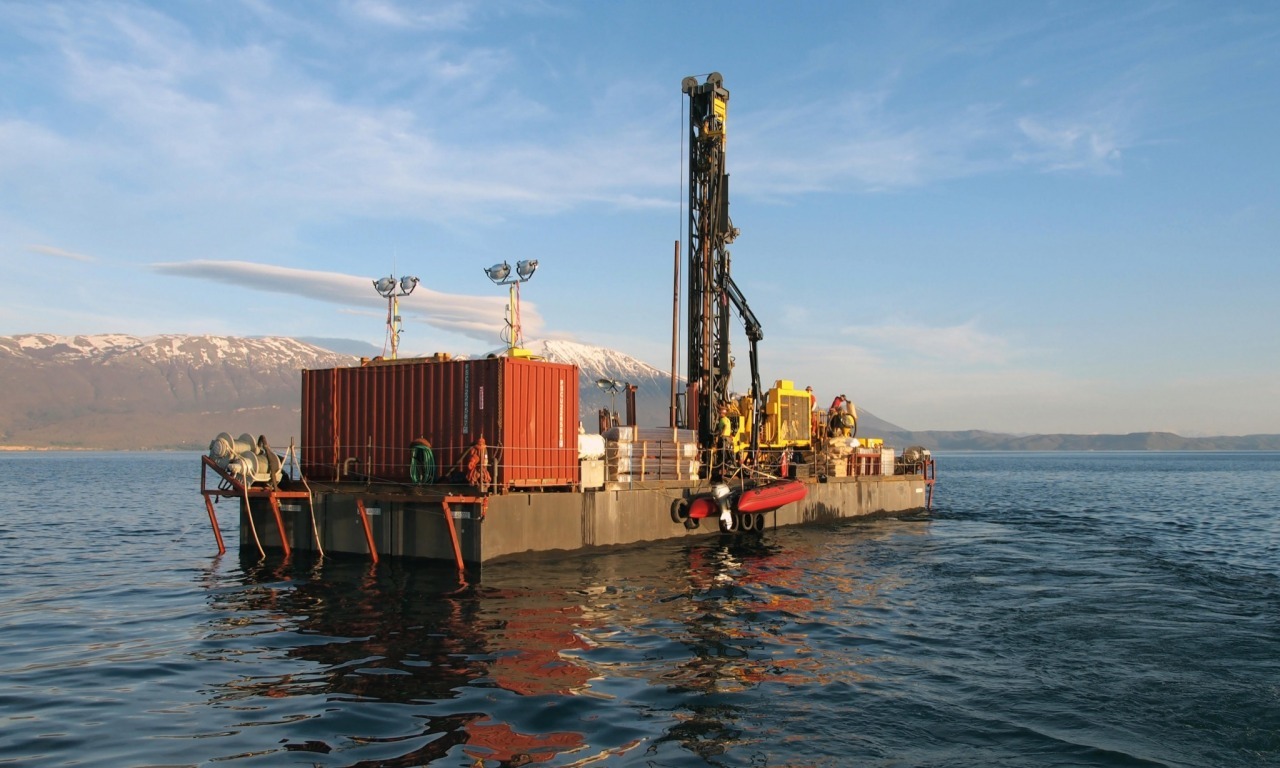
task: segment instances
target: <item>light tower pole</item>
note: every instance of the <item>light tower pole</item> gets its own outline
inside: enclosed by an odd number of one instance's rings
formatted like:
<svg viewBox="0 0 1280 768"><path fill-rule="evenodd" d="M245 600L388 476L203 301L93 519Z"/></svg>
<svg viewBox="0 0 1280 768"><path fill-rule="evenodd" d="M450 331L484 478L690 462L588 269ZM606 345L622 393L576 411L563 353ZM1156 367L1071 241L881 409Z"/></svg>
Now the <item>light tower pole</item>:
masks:
<svg viewBox="0 0 1280 768"><path fill-rule="evenodd" d="M624 382L618 380L607 378L601 378L596 381L596 386L603 391L611 395L611 413L614 420L617 418L616 405L616 394L626 386Z"/></svg>
<svg viewBox="0 0 1280 768"><path fill-rule="evenodd" d="M508 346L508 355L515 357L527 357L531 356L528 350L522 349L523 339L520 318L520 300L519 285L531 278L538 266L538 260L525 260L517 262L515 274L513 274L509 263L505 261L485 269L486 274L494 284L509 286L509 297L506 339Z"/></svg>
<svg viewBox="0 0 1280 768"><path fill-rule="evenodd" d="M419 282L419 278L415 276L403 276L398 279L393 275L373 281L373 285L376 291L388 301L387 329L390 342L390 355L388 359L397 360L398 341L401 330L401 318L398 308L398 298L411 294Z"/></svg>

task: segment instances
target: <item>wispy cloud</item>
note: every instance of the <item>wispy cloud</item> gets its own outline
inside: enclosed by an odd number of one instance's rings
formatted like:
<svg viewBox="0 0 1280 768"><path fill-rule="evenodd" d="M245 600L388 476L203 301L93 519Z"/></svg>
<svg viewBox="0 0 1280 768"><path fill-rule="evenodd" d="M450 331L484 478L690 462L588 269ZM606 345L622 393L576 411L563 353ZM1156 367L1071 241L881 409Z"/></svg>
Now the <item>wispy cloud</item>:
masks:
<svg viewBox="0 0 1280 768"><path fill-rule="evenodd" d="M1127 139L1117 120L1102 112L1063 118L1041 115L1017 115L1011 106L992 102L939 107L926 113L898 114L886 109L833 111L819 127L805 114L765 117L753 115L741 122L756 126L738 137L736 159L746 180L738 189L758 194L797 194L818 191L882 191L923 186L943 181L1019 169L1043 171L1071 170L1103 174L1116 173Z"/></svg>
<svg viewBox="0 0 1280 768"><path fill-rule="evenodd" d="M672 163L669 141L648 124L585 120L573 131L558 131L556 125L566 119L580 120L502 84L502 73L516 66L504 53L483 47L445 52L438 45L412 64L417 77L399 99L375 105L321 83L275 46L252 43L212 45L160 14L143 8L106 6L81 15L55 15L44 23L64 57L50 84L95 114L96 131L73 139L87 157L73 172L92 185L127 187L133 198L161 206L180 189L182 196L230 206L251 198L257 206L306 206L313 214L330 209L348 215L399 216L452 222L460 217L483 220L521 212L553 212L599 201L624 208L672 204L671 180L654 169ZM445 26L466 16L466 5L447 6L426 17L416 7L369 1L353 8L383 21ZM51 157L66 137L12 120L0 126L13 155ZM380 82L385 72L367 72L367 80ZM659 198L644 192L663 184ZM489 137L501 125L501 137Z"/></svg>
<svg viewBox="0 0 1280 768"><path fill-rule="evenodd" d="M1048 171L1088 171L1098 173L1111 173L1116 171L1122 155L1116 129L1104 121L1090 123L1076 121L1050 124L1039 119L1026 117L1017 121L1017 126L1026 140L1025 146L1017 150L1012 157L1019 162L1041 168Z"/></svg>
<svg viewBox="0 0 1280 768"><path fill-rule="evenodd" d="M981 331L973 321L953 326L929 327L911 325L849 326L839 329L841 338L887 353L891 350L896 353L886 357L900 356L904 351L918 358L951 364L997 366L1009 363L1014 353L1006 339Z"/></svg>
<svg viewBox="0 0 1280 768"><path fill-rule="evenodd" d="M473 15L475 8L475 4L460 2L434 3L427 5L412 3L406 5L384 0L354 0L348 4L353 14L368 21L399 28L414 29L456 29L464 27Z"/></svg>
<svg viewBox="0 0 1280 768"><path fill-rule="evenodd" d="M49 14L40 33L56 42L62 62L45 75L51 86L96 115L94 133L74 136L19 121L0 123L8 165L33 156L41 167L64 167L75 188L127 188L135 204L159 208L180 197L229 208L251 202L257 210L305 209L312 215L399 217L450 223L559 212L594 204L637 210L675 206L672 178L676 163L667 120L654 119L652 107L661 100L642 83L626 90L631 112L620 109L617 85L567 110L508 84L521 61L510 51L494 47L451 47L444 37L430 37L420 49L361 58L360 80L396 90L396 99L362 99L288 53L288 41L208 41L166 15L138 6L94 6L79 14ZM743 128L733 139L736 191L752 196L787 197L819 191L873 191L905 188L1014 168L1114 173L1127 141L1106 110L1078 116L1046 116L997 102L943 100L935 106L906 111L896 107L911 84L892 74L871 88L834 90L815 121L812 104L734 118ZM466 27L476 10L466 2L424 7L381 0L362 0L345 5L345 13L371 24L439 31ZM74 145L79 160L69 168L63 145ZM302 20L277 25L301 36ZM326 39L336 57L345 43Z"/></svg>
<svg viewBox="0 0 1280 768"><path fill-rule="evenodd" d="M46 245L33 245L35 244L24 247L28 252L60 258L75 261L88 263L96 260L94 257Z"/></svg>
<svg viewBox="0 0 1280 768"><path fill-rule="evenodd" d="M149 268L158 273L212 281L265 292L291 295L353 307L368 307L373 290L371 278L331 272L323 272L236 261L195 260L186 262L152 264ZM400 307L408 322L417 319L436 328L490 343L506 312L506 300L501 298L448 294L420 285L411 295L400 299ZM538 333L543 320L532 303L521 303L522 322L526 334Z"/></svg>

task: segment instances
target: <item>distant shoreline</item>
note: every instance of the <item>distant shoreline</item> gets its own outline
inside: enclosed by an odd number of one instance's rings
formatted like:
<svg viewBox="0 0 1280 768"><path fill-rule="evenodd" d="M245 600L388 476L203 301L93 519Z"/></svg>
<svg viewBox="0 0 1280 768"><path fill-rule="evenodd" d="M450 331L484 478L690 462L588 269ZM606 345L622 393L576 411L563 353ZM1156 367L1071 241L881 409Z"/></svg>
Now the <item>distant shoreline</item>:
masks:
<svg viewBox="0 0 1280 768"><path fill-rule="evenodd" d="M1266 447L1200 447L1164 448L1120 447L1108 448L1072 447L1050 448L1002 447L973 447L963 448L951 446L930 449L935 453L943 454L1016 453L1028 454L1081 453L1115 454L1127 453L1280 453L1280 448ZM30 446L0 445L0 453L11 453L34 452L40 453L69 452L194 453L203 453L206 449L199 447L152 447L142 448L63 446Z"/></svg>

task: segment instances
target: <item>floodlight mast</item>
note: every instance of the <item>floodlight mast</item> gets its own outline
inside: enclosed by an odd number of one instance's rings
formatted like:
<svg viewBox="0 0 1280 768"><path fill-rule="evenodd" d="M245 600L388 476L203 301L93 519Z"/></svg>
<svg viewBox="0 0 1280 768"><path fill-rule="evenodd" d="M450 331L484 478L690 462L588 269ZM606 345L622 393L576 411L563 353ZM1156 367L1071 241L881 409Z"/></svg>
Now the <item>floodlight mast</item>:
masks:
<svg viewBox="0 0 1280 768"><path fill-rule="evenodd" d="M398 307L398 298L412 293L419 283L419 278L415 276L403 276L397 279L393 274L373 281L373 285L376 291L388 301L387 329L390 346L390 354L387 359L396 360L398 355L398 341L401 330L401 318Z"/></svg>
<svg viewBox="0 0 1280 768"><path fill-rule="evenodd" d="M621 381L605 377L596 380L597 387L611 395L611 411L612 419L616 422L617 417L616 404L616 395L626 384Z"/></svg>
<svg viewBox="0 0 1280 768"><path fill-rule="evenodd" d="M505 261L485 269L486 276L497 285L507 285L509 289L508 317L506 321L506 336L505 340L508 344L507 355L521 357L530 357L528 350L523 349L523 338L520 315L520 284L527 281L532 277L538 266L538 260L522 260L517 262L514 275L509 262Z"/></svg>

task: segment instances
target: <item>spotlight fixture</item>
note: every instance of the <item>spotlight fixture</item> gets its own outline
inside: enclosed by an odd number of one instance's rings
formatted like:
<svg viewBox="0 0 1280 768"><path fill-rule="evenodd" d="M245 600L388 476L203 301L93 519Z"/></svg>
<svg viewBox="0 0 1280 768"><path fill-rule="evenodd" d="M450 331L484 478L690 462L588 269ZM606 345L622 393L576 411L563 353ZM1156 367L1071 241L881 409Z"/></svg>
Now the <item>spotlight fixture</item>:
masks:
<svg viewBox="0 0 1280 768"><path fill-rule="evenodd" d="M390 349L389 359L397 359L398 342L401 331L401 317L398 310L398 298L412 293L419 283L419 278L415 276L403 276L398 279L392 275L372 281L373 286L379 295L388 300L387 326Z"/></svg>
<svg viewBox="0 0 1280 768"><path fill-rule="evenodd" d="M623 382L617 380L606 378L601 378L596 380L596 386L608 393L616 393L624 386Z"/></svg>
<svg viewBox="0 0 1280 768"><path fill-rule="evenodd" d="M498 284L503 284L509 276L511 269L508 263L505 261L501 263L493 265L485 270L486 274L492 281Z"/></svg>
<svg viewBox="0 0 1280 768"><path fill-rule="evenodd" d="M486 276L495 284L509 286L510 300L508 306L508 317L502 339L508 343L507 354L513 356L530 357L532 353L522 348L523 340L520 319L520 301L519 290L520 284L527 281L532 277L538 266L538 259L518 260L513 276L511 266L507 260L484 269Z"/></svg>
<svg viewBox="0 0 1280 768"><path fill-rule="evenodd" d="M615 425L617 420L616 398L616 394L627 386L625 382L605 377L596 380L596 386L605 392L609 393L611 398L611 404L610 411L612 415L612 419Z"/></svg>

